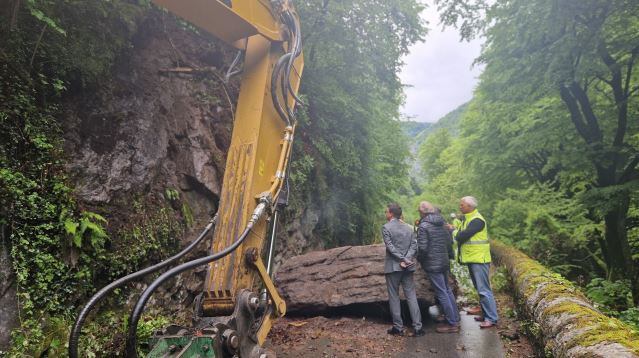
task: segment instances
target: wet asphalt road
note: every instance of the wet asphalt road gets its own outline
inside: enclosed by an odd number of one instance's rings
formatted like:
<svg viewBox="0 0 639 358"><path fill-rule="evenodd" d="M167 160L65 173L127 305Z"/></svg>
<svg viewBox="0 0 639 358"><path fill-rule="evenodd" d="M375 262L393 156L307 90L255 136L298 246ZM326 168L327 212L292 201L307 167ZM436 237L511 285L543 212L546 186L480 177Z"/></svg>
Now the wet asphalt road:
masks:
<svg viewBox="0 0 639 358"><path fill-rule="evenodd" d="M386 330L390 327L390 323L382 320L368 320L348 318L327 318L323 317L307 318L286 318L279 321L271 334L278 336L275 340L271 339L266 346L276 351L278 358L317 358L394 357L398 358L429 357L500 358L505 357L504 350L497 328L479 329L479 323L474 321L473 317L461 312L462 328L460 333L439 334L435 331L436 323L427 320L424 327L427 335L420 337L397 337L386 334Z"/></svg>
<svg viewBox="0 0 639 358"><path fill-rule="evenodd" d="M425 327L426 335L422 337L409 337L405 339L405 349L400 352L393 352L392 357L438 357L445 358L449 357L480 358L501 358L505 356L503 348L498 332L496 328L484 329L480 329L477 322L474 321L473 317L461 312L462 326L460 333L456 334L440 334L435 331L435 325L431 322Z"/></svg>

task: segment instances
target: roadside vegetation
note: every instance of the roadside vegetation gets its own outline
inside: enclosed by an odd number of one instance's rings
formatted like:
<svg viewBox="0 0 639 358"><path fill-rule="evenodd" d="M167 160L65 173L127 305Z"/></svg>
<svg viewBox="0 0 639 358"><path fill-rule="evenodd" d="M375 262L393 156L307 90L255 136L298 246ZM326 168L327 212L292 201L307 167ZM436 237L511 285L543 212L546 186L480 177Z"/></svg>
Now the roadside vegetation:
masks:
<svg viewBox="0 0 639 358"><path fill-rule="evenodd" d="M466 194L478 197L481 211L488 219L491 236L516 247L579 285L602 311L639 329L639 122L639 3L628 1L504 1L440 0L438 4L445 24L459 26L463 37L485 36L486 43L477 62L485 67L473 99L463 110L456 132L442 126L423 140L418 157L423 170L420 176L422 193L416 197L404 196L405 205L414 208L419 200L428 200L441 205L445 214L457 212L457 200Z"/></svg>
<svg viewBox="0 0 639 358"><path fill-rule="evenodd" d="M129 193L127 218L115 224L111 213L88 207L74 195L74 184L65 169L68 153L64 153L64 104L70 97L89 98L110 82L114 66L125 64L135 50L133 43L136 32L149 18L176 21L171 15L153 6L149 1L116 0L83 2L16 0L0 4L0 163L0 238L9 255L13 273L6 286L16 286L19 308L19 323L14 332L10 356L61 356L65 350L69 328L80 305L106 283L176 252L180 238L193 222L192 214L175 189L166 187L158 196L165 200L151 202L139 193ZM296 3L301 16L304 38L305 69L301 92L308 105L300 109L300 120L291 173L292 200L287 219L292 220L310 207L321 213L313 236L331 246L368 242L375 232L373 211L389 198L388 190L406 177L406 149L397 120L403 91L397 74L410 45L424 38L425 28L419 17L422 6L416 1L359 0L341 1L314 0ZM128 289L122 289L102 308L102 312L86 326L80 356L91 356L100 351L112 357L122 348L123 340L118 334L126 325ZM153 330L169 323L159 311L142 320L139 335L143 341ZM178 21L185 30L197 32L193 27Z"/></svg>

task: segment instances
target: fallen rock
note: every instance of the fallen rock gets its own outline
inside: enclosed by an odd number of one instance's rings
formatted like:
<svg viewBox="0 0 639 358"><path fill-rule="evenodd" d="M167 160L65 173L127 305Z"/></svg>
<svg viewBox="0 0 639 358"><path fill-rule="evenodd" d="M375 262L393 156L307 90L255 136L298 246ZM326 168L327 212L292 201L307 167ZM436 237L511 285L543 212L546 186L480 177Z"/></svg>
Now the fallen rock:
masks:
<svg viewBox="0 0 639 358"><path fill-rule="evenodd" d="M384 273L385 248L383 244L376 245L340 247L324 251L317 251L290 258L283 263L277 272L275 282L281 294L287 303L287 311L295 313L312 314L325 312L340 308L356 307L365 311L365 307L371 307L376 310L386 310L388 298ZM418 300L423 308L435 303L434 293L429 281L422 269L418 266L414 276ZM451 284L456 287L451 278ZM401 298L405 299L402 291Z"/></svg>

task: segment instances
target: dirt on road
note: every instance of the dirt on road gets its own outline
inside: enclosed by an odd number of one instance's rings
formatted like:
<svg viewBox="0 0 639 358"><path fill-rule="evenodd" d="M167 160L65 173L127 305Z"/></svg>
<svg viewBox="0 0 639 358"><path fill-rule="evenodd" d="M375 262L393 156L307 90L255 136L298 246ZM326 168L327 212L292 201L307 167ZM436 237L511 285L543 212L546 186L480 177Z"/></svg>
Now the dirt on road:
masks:
<svg viewBox="0 0 639 358"><path fill-rule="evenodd" d="M462 313L462 328L460 333L452 334L440 334L435 332L436 325L431 321L425 324L426 335L422 337L399 337L387 335L386 330L391 326L386 322L361 318L328 318L324 317L300 318L285 318L278 321L271 332L267 346L276 351L278 357L282 358L341 357L481 357L499 358L508 356L500 338L499 330L495 328L482 330L471 316Z"/></svg>

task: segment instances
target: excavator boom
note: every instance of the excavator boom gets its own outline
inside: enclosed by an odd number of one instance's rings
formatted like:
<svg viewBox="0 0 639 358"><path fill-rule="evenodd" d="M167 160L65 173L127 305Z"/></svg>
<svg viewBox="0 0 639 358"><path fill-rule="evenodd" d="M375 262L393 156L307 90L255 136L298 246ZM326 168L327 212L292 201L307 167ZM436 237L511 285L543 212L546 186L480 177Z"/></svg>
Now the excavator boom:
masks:
<svg viewBox="0 0 639 358"><path fill-rule="evenodd" d="M78 314L69 336L69 358L77 358L81 330L92 309L108 294L134 280L174 264L197 246L215 226L210 255L192 260L170 268L156 279L142 292L129 317L126 345L126 357L137 357L137 326L145 307L154 291L173 277L196 267L208 264L204 291L195 301L195 327L170 326L155 335L150 357L238 357L263 358L274 357L274 353L261 347L272 325L272 320L285 314L286 305L279 295L270 276L273 243L278 212L287 201L288 189L285 184L295 128L295 104L300 101L297 95L303 67L299 17L289 0L152 0L158 5L215 36L239 51L226 77L242 72L239 97L234 118L234 127L228 155L218 211L198 237L180 252L156 264L119 278L95 293ZM240 58L244 58L241 70L234 70Z"/></svg>

